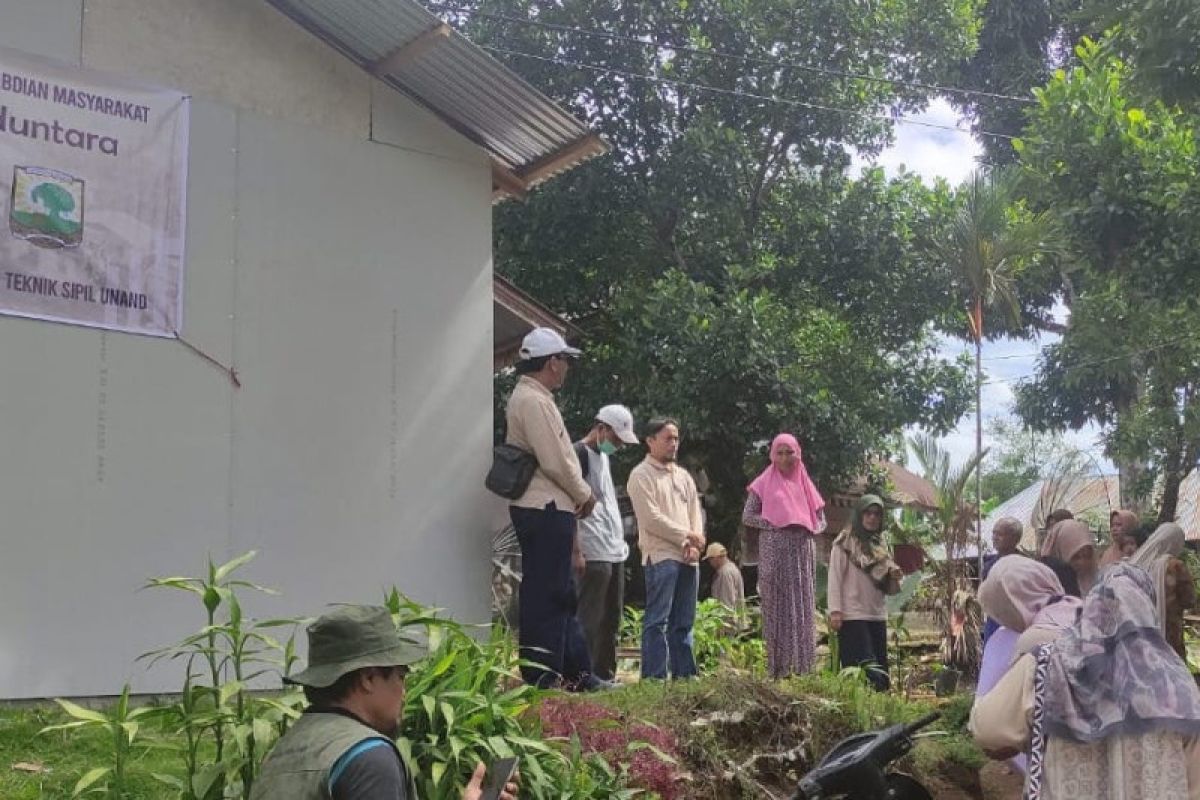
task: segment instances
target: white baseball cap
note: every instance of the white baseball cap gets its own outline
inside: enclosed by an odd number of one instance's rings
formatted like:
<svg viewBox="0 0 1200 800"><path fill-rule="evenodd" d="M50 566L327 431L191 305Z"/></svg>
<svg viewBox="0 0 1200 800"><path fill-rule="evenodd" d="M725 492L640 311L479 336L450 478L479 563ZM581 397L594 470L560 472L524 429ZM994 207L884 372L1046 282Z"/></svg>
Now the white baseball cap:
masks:
<svg viewBox="0 0 1200 800"><path fill-rule="evenodd" d="M519 353L521 359L525 360L562 354L574 357L581 355L581 350L569 346L563 337L556 331L550 328L539 327L534 329L524 337Z"/></svg>
<svg viewBox="0 0 1200 800"><path fill-rule="evenodd" d="M629 409L622 405L615 404L602 407L596 416L596 420L610 426L621 441L627 444L637 444L639 440L634 430L634 419Z"/></svg>

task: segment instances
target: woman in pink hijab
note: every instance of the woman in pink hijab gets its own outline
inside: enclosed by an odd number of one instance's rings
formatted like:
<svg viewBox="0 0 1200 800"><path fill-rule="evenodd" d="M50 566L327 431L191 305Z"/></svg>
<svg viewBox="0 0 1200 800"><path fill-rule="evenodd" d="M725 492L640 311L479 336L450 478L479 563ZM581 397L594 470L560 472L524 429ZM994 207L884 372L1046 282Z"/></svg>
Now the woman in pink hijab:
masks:
<svg viewBox="0 0 1200 800"><path fill-rule="evenodd" d="M749 486L743 517L744 525L761 530L759 542L759 592L762 603L769 672L773 678L810 671L815 661L816 639L816 612L814 582L814 537L825 529L824 501L809 476L801 458L801 449L795 437L785 433L775 437L770 450L771 463Z"/></svg>

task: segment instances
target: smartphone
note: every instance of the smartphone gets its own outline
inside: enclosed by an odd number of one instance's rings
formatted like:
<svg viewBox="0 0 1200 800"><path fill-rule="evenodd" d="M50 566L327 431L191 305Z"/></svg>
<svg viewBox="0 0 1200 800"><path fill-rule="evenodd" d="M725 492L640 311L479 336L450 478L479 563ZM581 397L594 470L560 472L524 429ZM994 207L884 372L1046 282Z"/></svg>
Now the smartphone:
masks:
<svg viewBox="0 0 1200 800"><path fill-rule="evenodd" d="M492 763L489 767L487 773L487 780L480 800L498 800L505 787L517 770L518 758L503 758Z"/></svg>

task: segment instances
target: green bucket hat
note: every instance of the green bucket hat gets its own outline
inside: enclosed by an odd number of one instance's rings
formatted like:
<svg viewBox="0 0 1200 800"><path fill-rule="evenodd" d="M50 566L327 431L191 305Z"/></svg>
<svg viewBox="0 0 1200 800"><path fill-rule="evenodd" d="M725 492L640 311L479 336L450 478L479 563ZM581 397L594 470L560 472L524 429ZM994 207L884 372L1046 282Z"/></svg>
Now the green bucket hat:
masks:
<svg viewBox="0 0 1200 800"><path fill-rule="evenodd" d="M307 669L283 679L287 683L318 688L328 687L348 672L367 667L388 667L409 665L422 659L426 654L426 649L417 639L401 635L394 625L391 615L386 608L378 606L342 606L320 617L307 628L309 655Z"/></svg>

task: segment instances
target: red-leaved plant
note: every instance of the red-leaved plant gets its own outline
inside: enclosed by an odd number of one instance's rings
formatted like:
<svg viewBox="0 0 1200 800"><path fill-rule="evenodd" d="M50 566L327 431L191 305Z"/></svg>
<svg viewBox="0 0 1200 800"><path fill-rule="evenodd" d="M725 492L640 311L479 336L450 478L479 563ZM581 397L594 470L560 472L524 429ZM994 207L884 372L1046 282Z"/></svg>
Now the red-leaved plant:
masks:
<svg viewBox="0 0 1200 800"><path fill-rule="evenodd" d="M539 714L544 736L567 738L577 736L584 754L597 753L615 769L626 766L629 785L655 792L665 800L673 800L679 796L680 775L678 744L670 733L650 724L631 721L625 716L594 702L549 696L540 705Z"/></svg>

